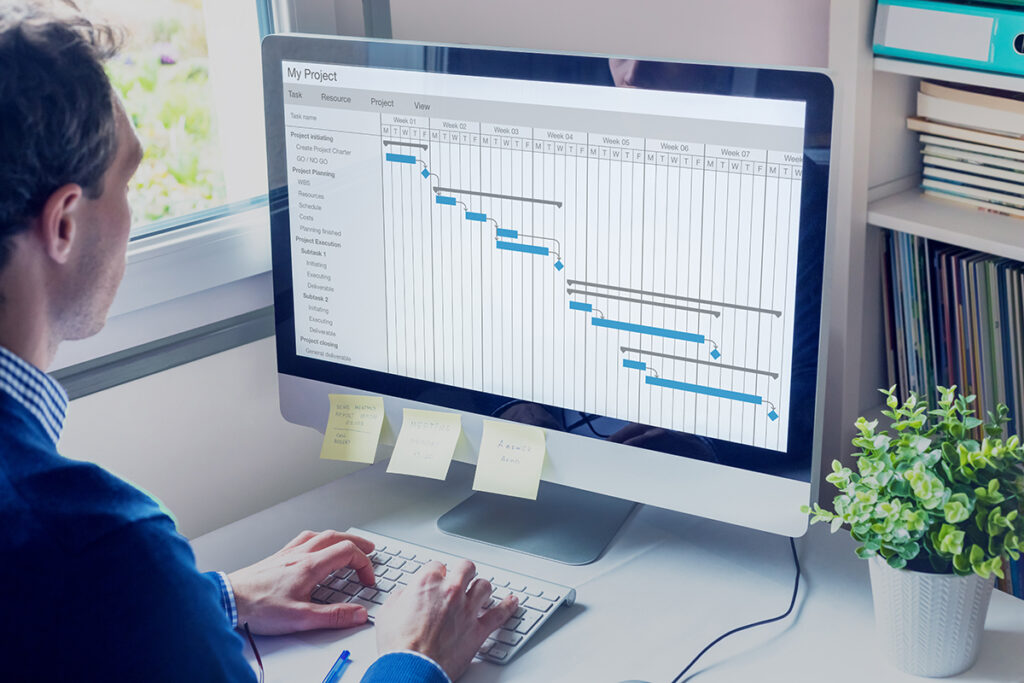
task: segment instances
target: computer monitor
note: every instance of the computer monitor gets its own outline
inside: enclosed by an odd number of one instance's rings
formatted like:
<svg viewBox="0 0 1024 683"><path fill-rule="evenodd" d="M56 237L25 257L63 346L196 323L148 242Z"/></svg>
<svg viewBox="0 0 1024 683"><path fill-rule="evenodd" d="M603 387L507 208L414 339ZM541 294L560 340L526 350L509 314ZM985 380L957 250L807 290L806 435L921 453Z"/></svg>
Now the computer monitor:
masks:
<svg viewBox="0 0 1024 683"><path fill-rule="evenodd" d="M501 527L506 503L524 515L554 505L525 526L553 530L564 517L582 517L582 527L601 526L586 501L609 512L609 534L635 501L786 535L802 535L807 525L799 507L816 496L824 375L822 300L833 93L830 78L819 72L685 63L389 41L280 35L266 38L263 51L280 401L286 420L324 430L331 392L383 394L389 423L399 428L404 406L459 410L469 446L455 457L473 463L484 419L516 420L545 427L547 454L537 503L478 496L441 526ZM530 530L503 531L502 543Z"/></svg>

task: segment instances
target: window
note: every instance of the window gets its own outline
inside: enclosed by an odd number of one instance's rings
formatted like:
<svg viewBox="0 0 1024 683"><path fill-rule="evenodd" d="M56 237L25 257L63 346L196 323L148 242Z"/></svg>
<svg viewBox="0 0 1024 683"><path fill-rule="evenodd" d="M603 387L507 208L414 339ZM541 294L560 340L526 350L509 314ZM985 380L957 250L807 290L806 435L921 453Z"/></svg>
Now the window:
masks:
<svg viewBox="0 0 1024 683"><path fill-rule="evenodd" d="M112 81L121 94L147 151L130 193L134 218L125 276L104 330L93 338L62 345L52 367L73 375L95 364L112 363L155 344L170 343L184 335L199 335L210 326L259 312L268 317L271 303L269 227L263 113L260 37L270 31L270 0L75 0L86 16L124 27L130 33L121 55L106 66ZM124 382L123 371L111 373Z"/></svg>
<svg viewBox="0 0 1024 683"><path fill-rule="evenodd" d="M139 237L247 209L259 204L266 193L266 165L263 144L263 119L257 0L81 0L80 7L88 15L126 28L130 36L121 55L107 65L112 82L120 93L147 149L143 162L134 179L131 198L135 224L133 235Z"/></svg>

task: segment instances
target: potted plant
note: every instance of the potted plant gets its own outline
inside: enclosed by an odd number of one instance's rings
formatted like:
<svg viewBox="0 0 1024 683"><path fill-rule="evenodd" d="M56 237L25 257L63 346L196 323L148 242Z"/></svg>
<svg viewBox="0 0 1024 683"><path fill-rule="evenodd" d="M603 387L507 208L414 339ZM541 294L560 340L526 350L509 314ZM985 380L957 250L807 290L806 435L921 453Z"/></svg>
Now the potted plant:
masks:
<svg viewBox="0 0 1024 683"><path fill-rule="evenodd" d="M827 480L839 489L832 512L815 503L813 510L804 506L814 522L829 522L833 533L845 525L859 545L856 555L869 561L876 622L883 647L895 665L908 673L934 677L954 675L968 669L976 659L995 576L1003 577L1003 558L1018 559L1024 545L1024 448L1017 436L1000 439L1009 410L1001 404L986 424L975 416L971 404L976 397L958 395L955 388L938 387L938 408L932 410L914 393L901 405L892 388L883 390L892 431L876 431L877 422L860 417L856 424L856 472L834 461ZM980 443L972 435L981 426L985 435Z"/></svg>

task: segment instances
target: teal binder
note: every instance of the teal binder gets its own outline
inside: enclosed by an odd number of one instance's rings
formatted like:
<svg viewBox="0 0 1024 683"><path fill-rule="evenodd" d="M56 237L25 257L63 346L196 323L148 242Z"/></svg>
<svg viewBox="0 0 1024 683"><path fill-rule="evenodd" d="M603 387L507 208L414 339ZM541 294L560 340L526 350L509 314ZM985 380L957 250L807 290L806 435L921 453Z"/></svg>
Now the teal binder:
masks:
<svg viewBox="0 0 1024 683"><path fill-rule="evenodd" d="M926 0L879 0L876 18L873 49L875 54L966 68L1024 75L1024 8L984 6Z"/></svg>

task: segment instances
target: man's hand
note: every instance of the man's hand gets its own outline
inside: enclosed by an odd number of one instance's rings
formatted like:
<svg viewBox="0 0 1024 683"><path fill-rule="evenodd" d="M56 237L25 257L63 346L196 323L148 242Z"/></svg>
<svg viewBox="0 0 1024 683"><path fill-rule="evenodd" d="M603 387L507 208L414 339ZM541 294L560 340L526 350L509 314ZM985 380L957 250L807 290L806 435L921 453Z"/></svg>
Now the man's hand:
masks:
<svg viewBox="0 0 1024 683"><path fill-rule="evenodd" d="M388 599L375 620L379 654L402 650L412 650L427 656L443 668L453 681L461 676L488 635L510 618L519 601L511 595L494 607L486 609L492 591L490 583L482 579L474 580L475 568L471 562L461 561L448 570L439 562L432 562L423 567L414 582Z"/></svg>
<svg viewBox="0 0 1024 683"><path fill-rule="evenodd" d="M239 625L248 622L252 631L259 634L274 635L321 628L344 628L364 624L368 618L364 607L347 604L318 604L310 602L310 596L317 583L335 569L350 567L356 570L363 585L374 585L373 567L366 555L375 548L372 542L352 535L330 530L321 532L304 531L274 555L229 575L236 601Z"/></svg>

